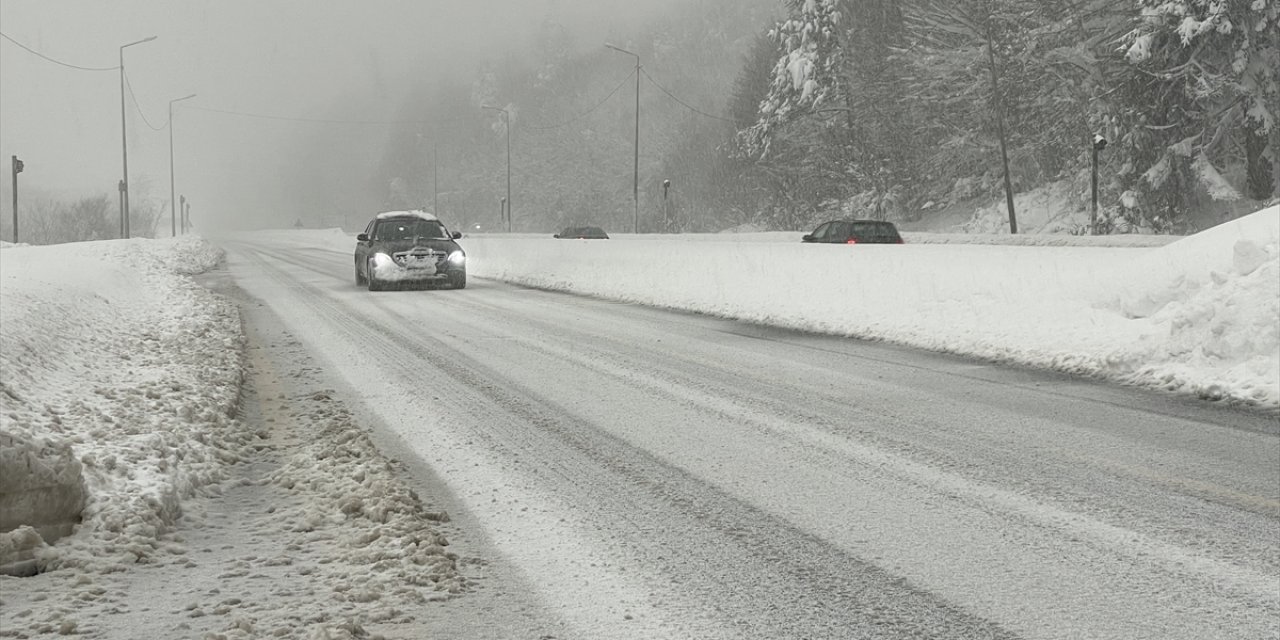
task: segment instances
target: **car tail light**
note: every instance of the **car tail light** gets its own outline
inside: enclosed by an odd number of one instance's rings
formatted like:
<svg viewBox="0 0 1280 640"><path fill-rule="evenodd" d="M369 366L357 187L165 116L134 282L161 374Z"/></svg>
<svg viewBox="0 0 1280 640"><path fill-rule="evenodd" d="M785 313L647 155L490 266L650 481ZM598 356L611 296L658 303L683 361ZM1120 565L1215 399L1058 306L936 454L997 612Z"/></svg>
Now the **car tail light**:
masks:
<svg viewBox="0 0 1280 640"><path fill-rule="evenodd" d="M857 244L858 242L857 238L849 238L846 242L846 244Z"/></svg>

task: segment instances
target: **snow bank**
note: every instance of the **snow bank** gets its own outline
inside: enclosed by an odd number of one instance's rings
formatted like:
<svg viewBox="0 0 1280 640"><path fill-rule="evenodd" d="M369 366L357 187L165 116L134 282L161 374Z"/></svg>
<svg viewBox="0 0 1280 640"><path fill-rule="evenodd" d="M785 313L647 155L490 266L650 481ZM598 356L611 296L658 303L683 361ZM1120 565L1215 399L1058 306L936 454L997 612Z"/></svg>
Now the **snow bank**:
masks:
<svg viewBox="0 0 1280 640"><path fill-rule="evenodd" d="M1123 375L1131 381L1145 381L1167 389L1189 391L1208 398L1238 398L1272 407L1280 405L1280 205L1218 226L1142 256L1132 264L1100 306L1153 328L1127 357L1135 370Z"/></svg>
<svg viewBox="0 0 1280 640"><path fill-rule="evenodd" d="M1273 407L1280 406L1280 360L1276 340L1279 294L1275 271L1278 207L1273 207L1177 242L1145 236L1107 236L1110 247L1091 237L1034 235L1034 246L974 245L969 235L910 234L905 245L857 246L800 244L795 234L619 235L604 241L559 240L535 235L486 235L463 238L472 276L823 333L882 340L942 351ZM350 251L352 243L330 238L335 250Z"/></svg>
<svg viewBox="0 0 1280 640"><path fill-rule="evenodd" d="M39 443L0 430L0 532L12 532L24 526L30 530L0 537L0 574L28 575L36 571L35 552L46 542L52 542L72 532L79 523L85 500L83 467L69 446L45 442Z"/></svg>
<svg viewBox="0 0 1280 640"><path fill-rule="evenodd" d="M82 467L87 497L78 533L53 548L28 540L21 544L38 547L36 558L44 569L72 566L107 572L147 560L160 545L159 539L181 513L181 499L211 487L224 477L225 465L238 459L252 437L234 419L241 378L241 329L236 309L184 276L210 268L222 254L196 237L174 239L90 242L46 247L6 246L0 253L0 318L0 373L5 394L0 395L1 433L42 446L69 448ZM30 537L29 529L0 535Z"/></svg>
<svg viewBox="0 0 1280 640"><path fill-rule="evenodd" d="M376 571L360 571L328 577L331 584L341 581L341 592L353 592L348 599L358 601L380 600L382 592L396 592L411 598L421 598L416 587L428 587L435 593L427 599L442 599L466 590L466 579L458 573L454 554L447 553L448 539L435 528L435 523L450 521L447 512L425 510L418 496L396 477L396 471L340 404L333 402L329 391L319 391L309 396L309 404L319 407L308 416L308 425L316 431L267 480L306 497L302 507L286 507L274 512L289 536L309 547L327 546L333 549L330 560L349 566L376 567Z"/></svg>
<svg viewBox="0 0 1280 640"><path fill-rule="evenodd" d="M412 622L414 609L424 602L450 599L470 587L438 526L450 518L442 511L428 511L392 462L382 455L348 411L325 390L277 401L281 419L250 426L238 419L246 343L236 307L189 278L219 263L222 253L196 237L0 248L0 463L0 510L0 567L15 575L61 569L29 587L6 583L6 607L23 600L7 630L19 634L78 633L108 637L374 637L365 629ZM239 504L249 496L269 496L270 508L210 512L200 496L223 496L222 504ZM182 581L171 586L113 581L113 574L147 564L154 579ZM128 620L116 617L133 599L151 614ZM75 500L57 510L48 498ZM213 578L220 588L191 588ZM268 577L289 575L287 588ZM192 546L201 537L220 542Z"/></svg>

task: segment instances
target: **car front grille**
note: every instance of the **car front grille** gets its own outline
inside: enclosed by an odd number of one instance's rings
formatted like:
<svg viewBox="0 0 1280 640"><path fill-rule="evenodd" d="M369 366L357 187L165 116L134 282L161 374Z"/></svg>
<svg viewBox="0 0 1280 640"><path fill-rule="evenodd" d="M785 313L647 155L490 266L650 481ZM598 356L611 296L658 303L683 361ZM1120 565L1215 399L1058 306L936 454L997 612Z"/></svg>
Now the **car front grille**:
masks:
<svg viewBox="0 0 1280 640"><path fill-rule="evenodd" d="M393 254L393 258L397 264L403 267L422 267L430 265L439 267L443 264L447 257L446 252L430 249L416 248L407 251L397 252Z"/></svg>

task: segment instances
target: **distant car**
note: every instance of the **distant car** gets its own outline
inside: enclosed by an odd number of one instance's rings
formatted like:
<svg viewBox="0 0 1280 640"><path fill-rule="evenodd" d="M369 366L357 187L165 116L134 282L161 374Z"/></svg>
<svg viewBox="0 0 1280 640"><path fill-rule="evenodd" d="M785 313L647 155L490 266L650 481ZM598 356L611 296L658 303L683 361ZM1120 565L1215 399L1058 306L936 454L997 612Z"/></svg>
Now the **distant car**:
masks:
<svg viewBox="0 0 1280 640"><path fill-rule="evenodd" d="M903 244L903 240L895 225L890 222L870 220L834 220L819 225L813 232L802 237L802 242L811 243L867 244Z"/></svg>
<svg viewBox="0 0 1280 640"><path fill-rule="evenodd" d="M552 237L562 239L608 239L609 237L602 228L593 226L584 226L580 227L568 227Z"/></svg>
<svg viewBox="0 0 1280 640"><path fill-rule="evenodd" d="M450 232L434 215L420 211L391 211L378 214L371 220L363 233L358 234L354 255L355 278L357 286L367 286L371 292L406 283L445 285L455 289L463 289L466 285L466 254L456 241L463 236L460 232Z"/></svg>

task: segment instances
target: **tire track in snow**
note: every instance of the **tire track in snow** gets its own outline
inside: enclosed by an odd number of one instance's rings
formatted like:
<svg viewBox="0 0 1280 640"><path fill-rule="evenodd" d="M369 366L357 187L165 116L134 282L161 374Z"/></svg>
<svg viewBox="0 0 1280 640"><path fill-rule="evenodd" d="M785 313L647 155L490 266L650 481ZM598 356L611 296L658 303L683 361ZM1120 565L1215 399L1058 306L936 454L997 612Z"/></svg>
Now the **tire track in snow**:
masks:
<svg viewBox="0 0 1280 640"><path fill-rule="evenodd" d="M766 441L787 443L785 452L839 478L842 466L851 468L843 482L858 480L881 484L887 491L894 486L918 493L925 498L915 509L933 508L948 511L957 511L957 502L977 517L1009 521L1016 525L1013 538L1019 549L1065 563L1071 561L1058 553L1073 552L1080 571L1088 568L1087 558L1105 559L1120 556L1130 565L1136 562L1145 572L1164 576L1150 583L1112 582L1119 577L1098 574L1106 579L1096 584L1097 594L1061 594L1064 608L1053 615L1065 622L1055 628L1021 628L1029 637L1067 637L1090 630L1128 629L1131 635L1154 632L1164 624L1163 635L1170 637L1226 637L1205 630L1214 629L1214 620L1236 620L1236 630L1257 629L1276 619L1275 608L1265 590L1269 574L1259 574L1214 562L1202 563L1205 557L1175 545L1155 547L1156 563L1133 557L1144 552L1150 540L1129 537L1132 532L1071 513L1060 514L1045 510L1040 502L1012 491L989 493L990 486L965 480L953 474L940 473L929 465L905 466L902 458L873 447L866 447L835 431L833 425L824 431L796 425L794 417L780 411L777 402L761 406L751 404L752 393L765 390L749 377L729 375L696 364L672 366L661 360L642 360L633 345L620 351L616 339L594 339L567 347L568 339L547 342L530 340L508 330L490 330L486 339L470 338L480 327L454 326L445 330L456 340L467 341L468 355L433 339L419 343L413 325L421 321L414 309L396 296L384 297L372 296L370 302L394 329L386 329L388 339L412 342L444 364L466 362L456 375L480 376L470 382L490 383L494 389L514 389L506 399L498 398L491 402L480 399L465 407L482 413L495 404L511 408L497 422L505 428L490 435L494 447L505 447L507 458L514 459L526 451L545 449L551 453L563 449L552 440L540 439L521 420L522 415L544 434L561 428L560 440L586 439L576 446L579 451L614 451L613 457L600 457L597 464L625 467L631 471L601 472L601 482L607 485L611 474L617 473L633 479L636 486L656 487L659 494L671 488L670 470L684 467L670 457L654 458L657 480L649 479L633 469L634 453L639 447L615 436L605 437L594 433L603 424L584 418L564 419L586 413L582 408L555 404L526 384L522 389L510 382L515 371L505 372L491 360L479 367L476 348L489 339L513 348L526 362L546 361L545 370L564 370L569 367L590 371L605 384L632 387L637 394L666 399L655 407L672 413L688 410L712 420L734 415L740 423L750 425L756 420L753 432ZM1151 612L1150 628L1144 629L1141 611L1148 605L1136 605L1127 615L1129 620L1110 620L1117 612L1108 612L1106 604L1093 607L1094 619L1076 618L1071 607L1082 607L1093 599L1106 603L1105 594L1119 588L1140 599L1158 596L1163 604L1160 611ZM679 503L693 490L671 490L660 499L679 505L678 511L707 519L735 489L755 491L753 502L769 497L762 487L735 488L726 480L718 487L708 487L706 478L686 474L696 486L711 488L713 498L704 503ZM734 532L744 532L747 540L755 542L761 533L768 535L774 528L761 530L740 526L734 507L716 530L730 539L727 543L718 537L715 543L733 545ZM1203 591L1192 586L1217 572L1235 584L1234 589L1263 595L1261 601L1220 593L1212 580ZM483 310L489 299L463 295L447 295L422 303L467 307L473 310ZM548 337L565 331L564 324L523 317L523 327L534 327L538 333ZM580 484L592 474L567 463L567 458L552 471ZM560 485L560 492L586 502L598 499L596 493L568 485ZM1016 601L986 600L1007 616L1018 607ZM1033 622L1042 614L1022 611L1012 615ZM701 591L714 590L714 580L689 585ZM469 402L467 384L456 390L460 403ZM626 508L647 504L644 493L631 499ZM333 294L320 288L311 289L308 299ZM1076 542L1062 537L1063 531L1084 535ZM1203 593L1206 600L1199 604L1188 601L1189 596ZM669 575L682 575L679 563L672 563ZM892 568L897 560L890 555L879 561ZM781 522L781 529L800 531L788 520ZM631 528L643 527L647 521L631 518ZM511 314L515 308L496 306L498 313ZM823 530L820 523L810 523L804 530ZM896 515L882 512L879 516L890 523ZM405 371L414 369L411 357L404 362ZM1193 578L1191 585L1182 585L1184 573ZM1050 567L1030 567L1048 576ZM855 544L860 554L868 554L868 547ZM826 537L845 535L827 528ZM759 420L762 412L777 414L766 420ZM733 387L745 381L744 390L734 391ZM833 546L817 537L817 544L827 547ZM1045 591L1044 585L1031 585L1033 590ZM353 329L352 336L362 336L361 329ZM337 305L333 313L348 313ZM778 505L769 506L770 513L777 512ZM893 568L894 572L910 572L905 568ZM330 273L310 266L316 273ZM450 321L446 314L441 314L441 321ZM701 513L689 504L701 505ZM775 557L764 551L766 560ZM646 363L653 373L645 373ZM1103 523L1103 529L1090 528ZM1210 605L1212 600L1225 606ZM619 440L609 445L608 438ZM1164 612L1172 604L1174 611ZM787 520L800 516L792 513Z"/></svg>
<svg viewBox="0 0 1280 640"><path fill-rule="evenodd" d="M704 636L718 627L720 637L857 637L1010 638L1014 636L918 588L722 491L577 418L563 408L546 403L531 391L436 339L423 339L413 327L416 319L402 316L397 306L371 300L379 317L396 319L369 327L351 317L345 307L333 303L322 289L301 284L302 298L317 314L342 326L351 338L373 351L370 357L408 378L420 374L422 361L443 372L460 387L447 394L464 414L487 417L475 424L489 447L507 452L498 455L511 459L530 458L547 468L524 472L551 486L563 512L597 510L576 527L589 530L603 522L627 522L621 533L604 530L596 546L613 547L614 554L634 557L615 561L620 570L650 574L649 583L671 585L664 589L652 587L659 609L683 610L677 618L709 619L710 626L683 629L675 637ZM259 267L273 268L259 252ZM680 605L693 594L703 601ZM629 539L613 543L607 538L621 535ZM371 330L382 339L369 341Z"/></svg>

